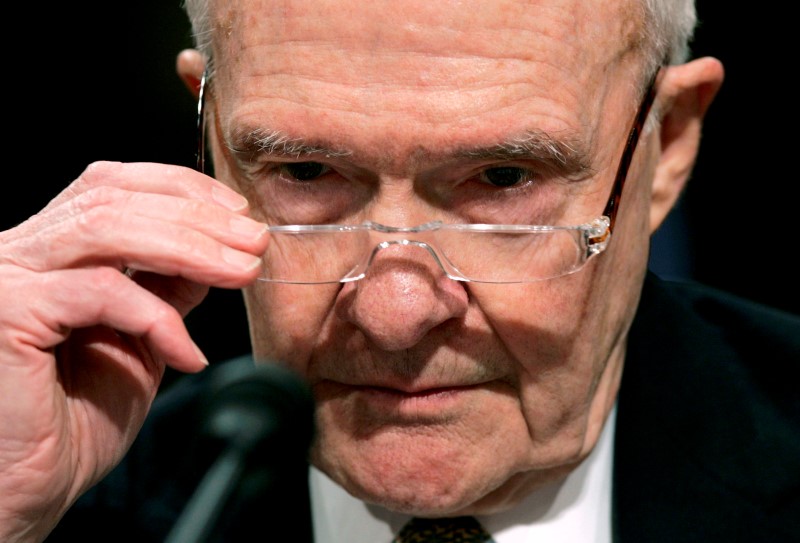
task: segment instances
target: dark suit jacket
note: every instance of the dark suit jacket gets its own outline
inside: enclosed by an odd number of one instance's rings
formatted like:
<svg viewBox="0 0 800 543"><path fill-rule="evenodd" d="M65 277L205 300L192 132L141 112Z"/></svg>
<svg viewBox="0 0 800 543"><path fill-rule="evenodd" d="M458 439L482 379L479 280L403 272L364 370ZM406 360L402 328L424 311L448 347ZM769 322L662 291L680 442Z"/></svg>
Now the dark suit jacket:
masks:
<svg viewBox="0 0 800 543"><path fill-rule="evenodd" d="M649 276L631 334L620 393L615 448L614 509L616 542L800 542L800 318L765 308L731 296L692 285L665 284Z"/></svg>
<svg viewBox="0 0 800 543"><path fill-rule="evenodd" d="M614 464L614 539L619 543L700 542L800 542L800 317L774 311L700 286L665 283L651 274L646 281L640 306L631 333L619 401ZM76 505L47 541L164 541L205 470L219 453L219 445L198 435L199 416L214 368L177 382L160 396L141 434L125 461ZM294 453L294 460L278 456L245 480L270 481L239 493L216 541L249 541L252 534L263 533L266 522L277 520L282 528L261 540L302 542L311 540L305 459Z"/></svg>

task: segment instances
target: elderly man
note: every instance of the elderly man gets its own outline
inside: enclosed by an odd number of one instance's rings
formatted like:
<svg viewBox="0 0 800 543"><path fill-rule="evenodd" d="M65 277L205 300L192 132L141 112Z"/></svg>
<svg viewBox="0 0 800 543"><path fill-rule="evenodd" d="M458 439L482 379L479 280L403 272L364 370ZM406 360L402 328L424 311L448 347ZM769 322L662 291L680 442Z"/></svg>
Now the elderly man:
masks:
<svg viewBox="0 0 800 543"><path fill-rule="evenodd" d="M541 0L482 2L381 1L363 2L270 2L262 0L187 1L199 47L178 57L179 75L202 100L203 136L212 153L200 172L159 164L94 164L39 215L2 235L2 396L0 532L4 541L41 541L89 488L96 492L64 519L82 510L125 512L147 525L145 510L167 502L170 469L152 467L163 485L143 485L154 496L103 501L98 483L126 454L148 413L165 365L195 373L206 365L180 319L201 301L209 286L244 289L255 359L277 361L302 374L314 391L317 434L310 452L312 523L316 541L392 541L412 518L478 519L467 531L487 530L496 541L751 541L797 535L798 479L797 401L775 376L798 370L798 320L700 289L665 285L646 273L649 240L680 195L696 157L703 118L724 77L717 59L686 59L694 18L691 2ZM180 466L180 456L159 448L159 463ZM288 529L306 533L301 514Z"/></svg>

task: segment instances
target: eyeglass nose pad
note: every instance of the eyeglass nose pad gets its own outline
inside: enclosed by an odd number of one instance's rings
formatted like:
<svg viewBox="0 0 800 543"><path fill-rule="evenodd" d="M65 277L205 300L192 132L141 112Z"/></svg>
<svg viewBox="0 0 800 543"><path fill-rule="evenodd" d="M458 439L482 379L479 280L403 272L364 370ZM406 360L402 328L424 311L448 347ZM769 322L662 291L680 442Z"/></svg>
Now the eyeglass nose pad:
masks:
<svg viewBox="0 0 800 543"><path fill-rule="evenodd" d="M439 269L449 277L451 277L451 273L447 269L434 248L426 242L416 240L402 239L396 240L385 240L377 244L371 252L364 269L365 275L371 267L379 252L393 246L411 246L420 248L426 250L434 260Z"/></svg>

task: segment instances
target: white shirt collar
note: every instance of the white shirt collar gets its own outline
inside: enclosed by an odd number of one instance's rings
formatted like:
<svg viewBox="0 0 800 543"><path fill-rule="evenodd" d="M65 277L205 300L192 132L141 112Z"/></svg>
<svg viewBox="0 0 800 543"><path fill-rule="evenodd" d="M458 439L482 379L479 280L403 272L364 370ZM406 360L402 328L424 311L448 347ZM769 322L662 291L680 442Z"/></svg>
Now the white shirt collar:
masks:
<svg viewBox="0 0 800 543"><path fill-rule="evenodd" d="M477 517L498 543L611 543L611 501L613 458L613 443L616 408L610 415L597 445L585 461L562 481L533 493L512 509L498 514ZM313 523L316 543L389 543L410 517L368 504L354 498L317 469L311 468L310 487Z"/></svg>

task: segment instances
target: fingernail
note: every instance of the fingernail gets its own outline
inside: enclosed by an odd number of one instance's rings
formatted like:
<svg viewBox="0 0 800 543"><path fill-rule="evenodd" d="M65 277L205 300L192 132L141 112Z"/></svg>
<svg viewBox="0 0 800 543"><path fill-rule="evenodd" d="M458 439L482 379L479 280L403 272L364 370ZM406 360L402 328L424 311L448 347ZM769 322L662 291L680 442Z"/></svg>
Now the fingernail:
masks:
<svg viewBox="0 0 800 543"><path fill-rule="evenodd" d="M239 211L245 209L249 203L247 201L243 196L225 188L214 186L216 187L212 187L212 196L215 201L227 208L233 211Z"/></svg>
<svg viewBox="0 0 800 543"><path fill-rule="evenodd" d="M260 266L261 262L261 258L252 255L229 247L223 247L222 252L223 261L235 267L248 271Z"/></svg>
<svg viewBox="0 0 800 543"><path fill-rule="evenodd" d="M249 238L256 239L262 236L267 230L267 225L263 224L242 216L236 216L229 221L231 231L236 234Z"/></svg>
<svg viewBox="0 0 800 543"><path fill-rule="evenodd" d="M198 346L197 346L193 341L192 344L199 360L203 365L208 366L209 366L209 362Z"/></svg>

